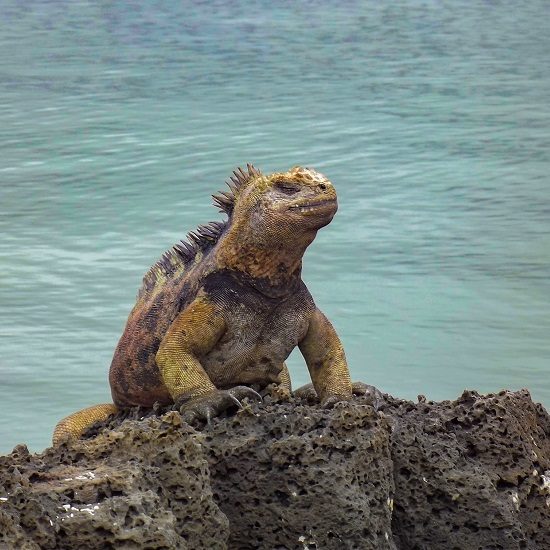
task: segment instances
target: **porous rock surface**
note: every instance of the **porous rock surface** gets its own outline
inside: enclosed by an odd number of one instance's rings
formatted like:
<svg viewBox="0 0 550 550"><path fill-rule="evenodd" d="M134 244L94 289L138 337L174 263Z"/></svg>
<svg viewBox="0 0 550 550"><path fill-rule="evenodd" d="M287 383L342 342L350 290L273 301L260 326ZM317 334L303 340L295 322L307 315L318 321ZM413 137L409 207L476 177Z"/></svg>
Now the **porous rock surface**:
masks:
<svg viewBox="0 0 550 550"><path fill-rule="evenodd" d="M86 438L32 456L22 444L0 459L0 549L78 548L287 549L550 549L550 417L541 405L534 404L526 390L483 396L467 391L456 401L413 403L374 393L326 410L296 399L282 403L268 396L261 404L247 404L237 413L195 430L183 422L176 411L129 411L90 431Z"/></svg>

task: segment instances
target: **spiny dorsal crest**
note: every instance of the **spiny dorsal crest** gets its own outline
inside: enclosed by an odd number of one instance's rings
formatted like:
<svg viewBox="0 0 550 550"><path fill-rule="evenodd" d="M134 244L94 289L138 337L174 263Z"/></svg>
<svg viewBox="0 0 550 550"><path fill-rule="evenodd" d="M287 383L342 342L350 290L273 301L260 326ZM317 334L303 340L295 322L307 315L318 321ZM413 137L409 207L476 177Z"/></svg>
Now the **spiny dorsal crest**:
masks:
<svg viewBox="0 0 550 550"><path fill-rule="evenodd" d="M229 191L222 191L213 195L214 205L218 207L220 211L226 213L230 217L237 199L243 188L253 179L262 175L260 171L250 164L247 164L247 172L240 167L233 172L233 176L230 177L230 180L225 183L229 187Z"/></svg>
<svg viewBox="0 0 550 550"><path fill-rule="evenodd" d="M138 300L151 295L155 288L159 287L176 272L183 270L194 261L199 251L204 251L212 247L219 239L229 222L212 222L200 226L194 231L189 232L186 240L182 240L167 251L161 257L149 270L144 277L141 288L138 293ZM244 187L254 178L261 176L261 172L251 164L247 164L247 172L240 168L234 171L230 181L226 182L229 188L229 192L223 192L213 195L214 205L218 207L230 217L239 194Z"/></svg>
<svg viewBox="0 0 550 550"><path fill-rule="evenodd" d="M216 221L199 226L196 230L188 233L187 240L182 240L167 251L162 256L149 270L146 274L143 279L142 285L138 293L138 300L150 295L156 287L176 272L192 263L199 251L203 251L213 246L218 240L225 227L227 222L220 222Z"/></svg>

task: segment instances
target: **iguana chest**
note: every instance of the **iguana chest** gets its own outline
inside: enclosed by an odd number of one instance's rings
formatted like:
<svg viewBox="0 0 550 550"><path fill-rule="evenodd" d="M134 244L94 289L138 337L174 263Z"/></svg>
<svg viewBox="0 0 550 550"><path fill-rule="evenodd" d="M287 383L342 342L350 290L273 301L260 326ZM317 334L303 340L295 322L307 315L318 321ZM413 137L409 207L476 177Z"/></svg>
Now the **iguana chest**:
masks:
<svg viewBox="0 0 550 550"><path fill-rule="evenodd" d="M226 331L219 341L207 355L201 358L201 363L214 384L220 388L243 384L267 384L278 381L283 363L307 332L310 317L315 305L304 285L288 296L281 298L269 298L259 292L244 285L226 283L220 293L210 291L216 301L221 303L226 324Z"/></svg>

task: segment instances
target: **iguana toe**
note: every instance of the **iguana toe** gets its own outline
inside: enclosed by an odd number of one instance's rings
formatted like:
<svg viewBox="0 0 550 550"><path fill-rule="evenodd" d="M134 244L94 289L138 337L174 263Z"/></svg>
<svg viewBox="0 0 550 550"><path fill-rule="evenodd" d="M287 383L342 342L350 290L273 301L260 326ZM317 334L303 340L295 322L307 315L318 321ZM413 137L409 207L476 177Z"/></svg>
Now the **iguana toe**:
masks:
<svg viewBox="0 0 550 550"><path fill-rule="evenodd" d="M366 402L376 410L378 410L384 399L382 393L374 386L358 381L352 383L352 394L355 396L360 396L364 397ZM332 408L337 403L343 401L347 401L350 399L336 395L327 395L321 402L321 406L324 408Z"/></svg>
<svg viewBox="0 0 550 550"><path fill-rule="evenodd" d="M377 410L383 400L383 395L376 387L362 382L358 381L352 383L352 392L354 396L362 396L366 398L369 403ZM315 390L313 384L309 383L297 389L293 392L293 396L306 401L309 403L318 403L319 399ZM320 404L325 408L331 408L336 403L346 399L338 396L328 395Z"/></svg>
<svg viewBox="0 0 550 550"><path fill-rule="evenodd" d="M353 395L362 396L366 398L370 405L371 405L377 410L384 399L382 393L374 386L367 384L363 382L358 381L352 383L352 389Z"/></svg>
<svg viewBox="0 0 550 550"><path fill-rule="evenodd" d="M176 408L179 409L183 420L189 424L192 424L198 421L205 421L209 424L213 418L234 407L242 408L241 400L247 398L261 401L261 397L257 392L250 388L245 386L238 386L227 390L216 390L208 394L194 398L184 400L180 403L176 402Z"/></svg>
<svg viewBox="0 0 550 550"><path fill-rule="evenodd" d="M263 397L257 392L253 389L247 386L236 386L226 391L235 401L241 407L240 400L246 398L261 402Z"/></svg>
<svg viewBox="0 0 550 550"><path fill-rule="evenodd" d="M342 401L346 401L348 400L339 396L331 395L325 398L325 399L321 401L321 406L326 409L330 409L332 408L338 403Z"/></svg>
<svg viewBox="0 0 550 550"><path fill-rule="evenodd" d="M294 396L307 401L309 403L319 403L319 398L317 393L312 383L302 386L293 392ZM321 406L324 408L331 408L337 403L343 401L348 401L349 399L345 397L338 395L328 394L321 402Z"/></svg>
<svg viewBox="0 0 550 550"><path fill-rule="evenodd" d="M304 385L297 389L292 393L294 397L311 402L318 402L318 397L312 383L307 383L309 384Z"/></svg>

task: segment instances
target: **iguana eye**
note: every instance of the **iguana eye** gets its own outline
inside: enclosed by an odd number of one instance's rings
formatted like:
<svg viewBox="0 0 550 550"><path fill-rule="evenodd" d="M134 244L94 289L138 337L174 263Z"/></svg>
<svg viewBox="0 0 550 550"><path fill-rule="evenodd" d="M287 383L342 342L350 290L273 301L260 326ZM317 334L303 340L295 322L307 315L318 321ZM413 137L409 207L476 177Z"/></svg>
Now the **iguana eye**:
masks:
<svg viewBox="0 0 550 550"><path fill-rule="evenodd" d="M279 182L276 184L276 188L284 193L288 195L292 195L296 193L300 190L299 186L293 183L289 182Z"/></svg>

